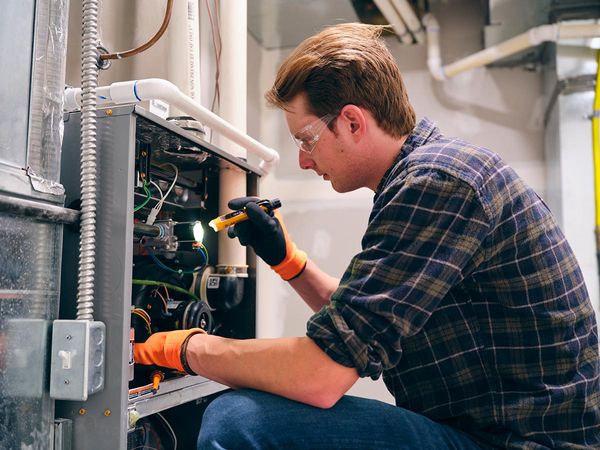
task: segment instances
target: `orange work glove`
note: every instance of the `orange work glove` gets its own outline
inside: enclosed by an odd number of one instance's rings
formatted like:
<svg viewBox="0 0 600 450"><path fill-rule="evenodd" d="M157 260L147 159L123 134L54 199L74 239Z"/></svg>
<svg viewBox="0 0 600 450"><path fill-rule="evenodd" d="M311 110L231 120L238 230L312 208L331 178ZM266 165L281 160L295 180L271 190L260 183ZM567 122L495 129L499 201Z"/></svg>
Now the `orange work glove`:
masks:
<svg viewBox="0 0 600 450"><path fill-rule="evenodd" d="M163 367L172 368L192 375L196 375L190 368L187 362L185 353L188 341L194 335L201 333L206 334L204 330L200 328L192 328L192 329L163 332L158 332L153 334L143 343L136 343L134 346L134 362L146 365L157 365Z"/></svg>
<svg viewBox="0 0 600 450"><path fill-rule="evenodd" d="M279 220L285 239L286 249L286 256L279 264L271 266L271 269L275 271L283 280L288 281L300 275L305 269L308 257L304 251L298 249L295 243L290 239L285 225L279 211L275 211L274 215L277 220Z"/></svg>

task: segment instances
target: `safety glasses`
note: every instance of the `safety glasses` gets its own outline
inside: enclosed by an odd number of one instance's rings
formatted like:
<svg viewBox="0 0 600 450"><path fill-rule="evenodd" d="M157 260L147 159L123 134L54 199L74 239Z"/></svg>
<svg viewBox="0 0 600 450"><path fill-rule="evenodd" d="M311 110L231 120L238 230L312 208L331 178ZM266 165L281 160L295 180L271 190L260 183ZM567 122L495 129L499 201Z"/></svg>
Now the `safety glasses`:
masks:
<svg viewBox="0 0 600 450"><path fill-rule="evenodd" d="M310 123L297 132L296 136L292 135L292 138L300 150L309 154L311 154L316 146L324 130L339 114L327 114Z"/></svg>

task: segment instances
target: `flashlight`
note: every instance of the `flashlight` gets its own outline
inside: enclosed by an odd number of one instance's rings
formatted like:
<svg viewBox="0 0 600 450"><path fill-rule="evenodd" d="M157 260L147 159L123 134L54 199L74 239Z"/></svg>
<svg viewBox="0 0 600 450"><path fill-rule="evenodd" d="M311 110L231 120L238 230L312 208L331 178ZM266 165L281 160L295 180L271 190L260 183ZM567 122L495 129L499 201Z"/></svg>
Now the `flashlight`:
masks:
<svg viewBox="0 0 600 450"><path fill-rule="evenodd" d="M218 217L209 222L209 226L216 232L220 231L230 226L248 219L248 216L245 209L235 211ZM281 207L281 201L277 199L270 200L264 199L256 202L266 213L270 214L275 209Z"/></svg>

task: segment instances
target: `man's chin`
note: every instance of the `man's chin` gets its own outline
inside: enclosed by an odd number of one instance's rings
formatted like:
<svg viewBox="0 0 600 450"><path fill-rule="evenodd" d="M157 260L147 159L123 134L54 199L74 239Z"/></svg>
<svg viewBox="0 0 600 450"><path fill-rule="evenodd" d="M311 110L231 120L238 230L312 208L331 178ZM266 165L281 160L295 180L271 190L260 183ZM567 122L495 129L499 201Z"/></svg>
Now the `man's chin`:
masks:
<svg viewBox="0 0 600 450"><path fill-rule="evenodd" d="M339 193L346 193L351 192L358 189L358 187L342 186L339 185L330 180L331 185L334 191L338 192Z"/></svg>

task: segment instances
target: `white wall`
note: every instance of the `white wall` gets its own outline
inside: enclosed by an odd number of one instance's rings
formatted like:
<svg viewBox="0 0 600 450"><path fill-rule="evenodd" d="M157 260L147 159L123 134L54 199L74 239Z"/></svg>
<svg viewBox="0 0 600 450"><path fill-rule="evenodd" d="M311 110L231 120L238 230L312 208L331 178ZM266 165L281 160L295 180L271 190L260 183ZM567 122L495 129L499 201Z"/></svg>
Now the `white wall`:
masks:
<svg viewBox="0 0 600 450"><path fill-rule="evenodd" d="M410 97L419 118L426 116L436 121L445 134L457 136L495 150L533 187L543 196L545 184L545 172L543 142L543 90L541 73L525 71L521 69L479 69L459 76L443 84L433 81L426 68L426 48L422 46L404 46L390 37L387 42L402 71ZM249 42L249 109L258 114L249 114L248 132L281 152L282 161L274 175L263 180L261 190L263 197L281 197L287 227L297 244L323 269L336 276L342 275L350 259L360 248L360 240L367 224L373 193L365 189L342 195L333 191L329 185L311 172L299 170L297 162L297 150L289 137L282 112L264 107L263 93L271 86L278 66L290 50L264 50L250 37ZM259 335L265 337L304 334L306 321L312 313L288 286L261 263L259 270ZM473 0L452 1L452 7L442 4L436 14L441 25L442 58L446 64L481 49L483 20ZM359 381L350 393L394 402L382 383L367 379Z"/></svg>

